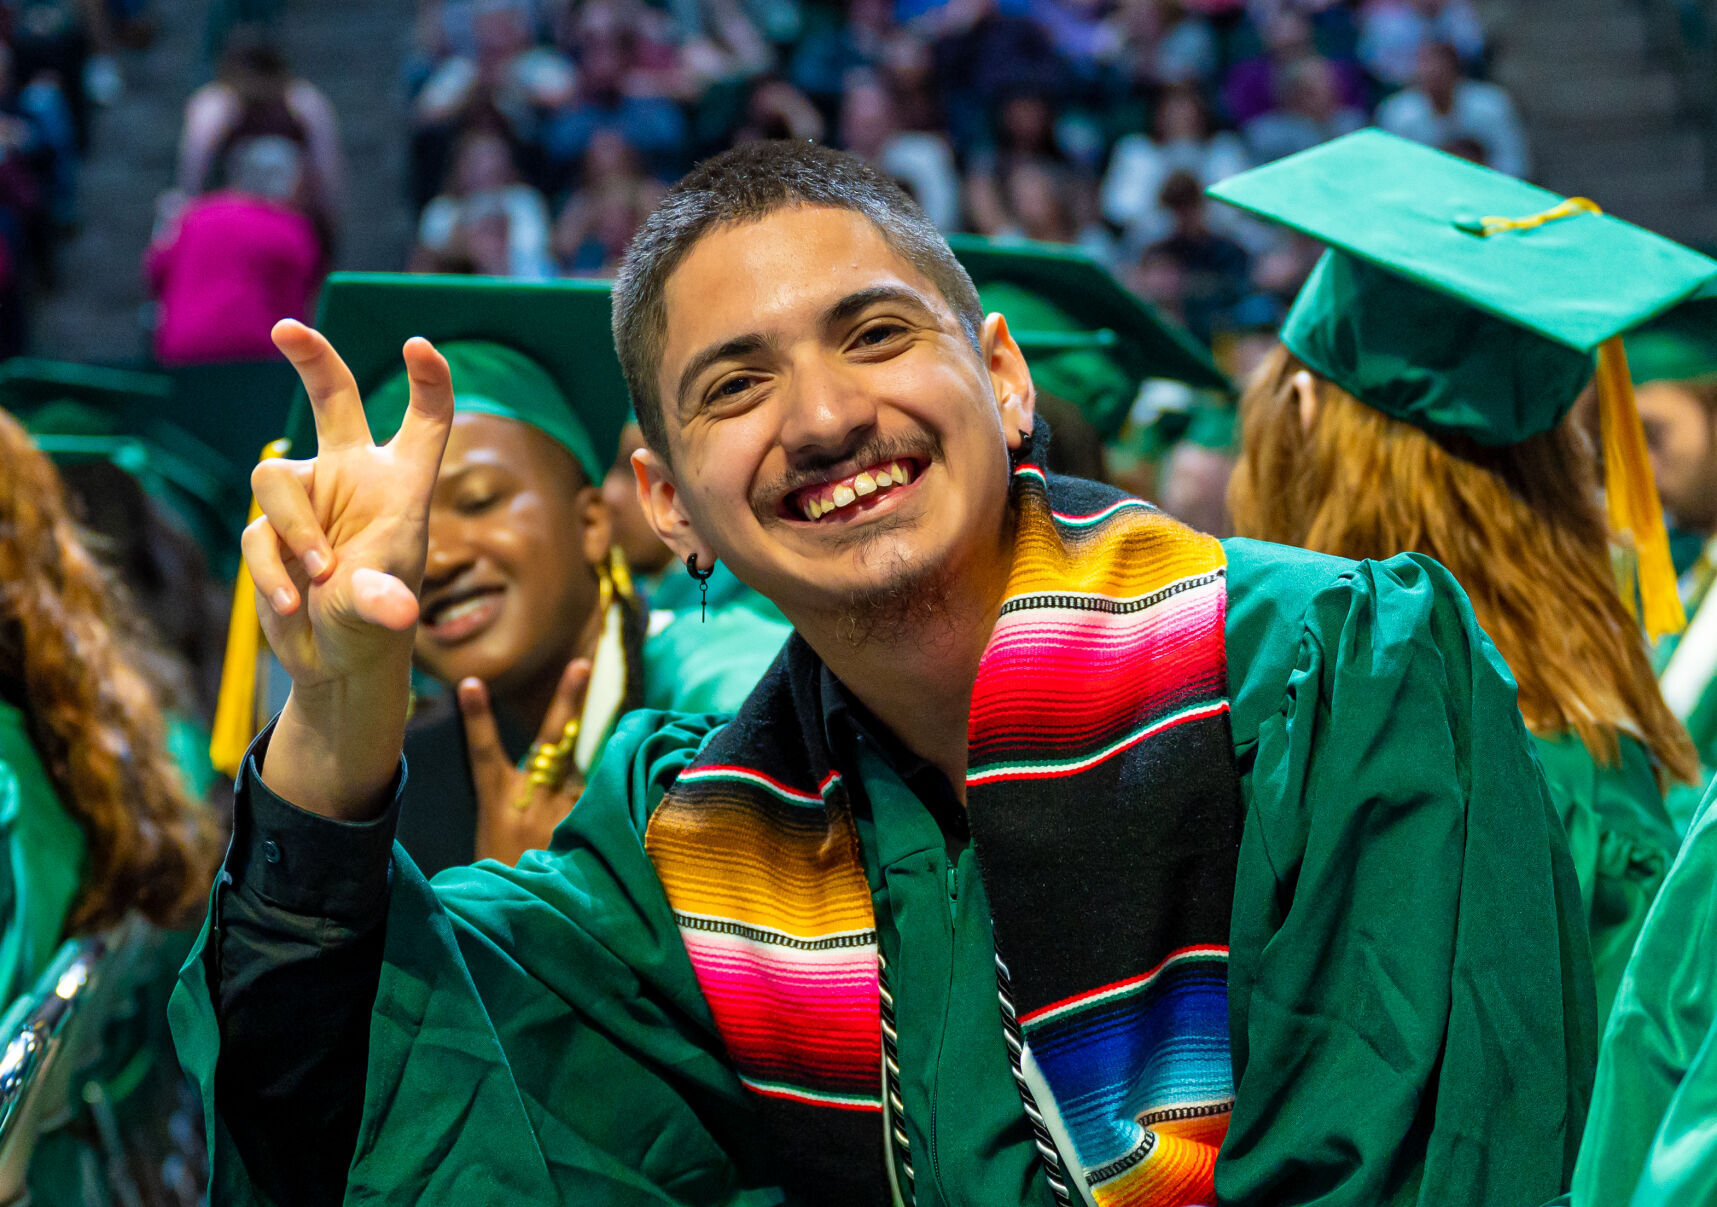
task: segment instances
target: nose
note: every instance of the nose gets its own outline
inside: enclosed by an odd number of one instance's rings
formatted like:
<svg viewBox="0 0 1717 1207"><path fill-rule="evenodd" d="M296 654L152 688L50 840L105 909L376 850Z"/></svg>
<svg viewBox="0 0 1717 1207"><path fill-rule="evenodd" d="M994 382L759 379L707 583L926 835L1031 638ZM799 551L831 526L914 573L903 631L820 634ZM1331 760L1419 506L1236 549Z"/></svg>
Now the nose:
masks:
<svg viewBox="0 0 1717 1207"><path fill-rule="evenodd" d="M471 565L474 559L469 542L464 539L463 524L456 516L449 515L438 508L431 511L428 527L428 544L423 587L425 593L442 587L453 581Z"/></svg>
<svg viewBox="0 0 1717 1207"><path fill-rule="evenodd" d="M782 399L786 410L780 439L789 459L797 465L815 464L837 461L849 454L876 429L877 403L852 376L821 356L810 356L795 364Z"/></svg>

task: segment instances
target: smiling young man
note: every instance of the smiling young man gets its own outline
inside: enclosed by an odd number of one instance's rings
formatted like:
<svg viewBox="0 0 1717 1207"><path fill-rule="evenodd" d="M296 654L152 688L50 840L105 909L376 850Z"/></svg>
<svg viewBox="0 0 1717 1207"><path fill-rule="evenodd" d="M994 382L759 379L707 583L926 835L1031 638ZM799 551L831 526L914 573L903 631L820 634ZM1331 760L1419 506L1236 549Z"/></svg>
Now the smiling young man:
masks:
<svg viewBox="0 0 1717 1207"><path fill-rule="evenodd" d="M675 187L635 240L615 290L615 339L649 446L634 460L647 513L675 556L722 561L780 607L797 629L779 661L732 719L638 714L622 725L551 851L444 874L432 888L391 842L425 513L453 406L445 363L421 340L406 345L412 409L389 445L371 444L356 387L326 340L294 324L277 332L315 402L322 451L314 466L262 469L246 553L295 694L240 776L236 836L203 949L174 1003L181 1054L206 1095L217 1201L937 1204L1498 1204L1540 1203L1561 1191L1591 1086L1593 1001L1577 885L1500 661L1448 574L1418 558L1358 564L1250 542L1219 544L1103 487L1043 475L1030 372L1001 315L985 316L948 246L897 188L854 159L805 144L758 144L710 160Z"/></svg>

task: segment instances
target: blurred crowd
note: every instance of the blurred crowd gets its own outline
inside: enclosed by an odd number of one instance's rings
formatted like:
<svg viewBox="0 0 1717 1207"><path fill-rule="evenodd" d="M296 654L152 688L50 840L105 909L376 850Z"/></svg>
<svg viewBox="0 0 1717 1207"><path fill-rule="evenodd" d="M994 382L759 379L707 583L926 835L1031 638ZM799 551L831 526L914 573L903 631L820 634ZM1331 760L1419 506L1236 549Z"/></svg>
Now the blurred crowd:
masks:
<svg viewBox="0 0 1717 1207"><path fill-rule="evenodd" d="M1273 329L1317 249L1203 200L1204 185L1371 124L1520 176L1531 166L1519 120L1507 92L1485 80L1488 42L1470 0L618 0L420 0L403 84L409 112L407 190L416 230L408 268L531 279L611 275L630 236L669 183L700 159L746 138L812 138L858 153L901 182L942 230L1078 245L1223 355L1229 337ZM163 198L145 272L158 305L153 344L163 364L267 358L273 317L307 316L337 246L345 173L333 107L265 35L232 26L212 79L188 100L175 188Z"/></svg>
<svg viewBox="0 0 1717 1207"><path fill-rule="evenodd" d="M1507 93L1485 81L1487 38L1467 0L739 0L422 0L407 78L411 118L410 192L419 214L413 268L530 277L611 274L632 231L668 183L698 159L746 138L787 137L824 141L862 155L901 182L942 229L1080 245L1202 338L1273 326L1315 252L1261 226L1204 205L1202 186L1371 123L1521 176L1530 166L1519 122Z"/></svg>
<svg viewBox="0 0 1717 1207"><path fill-rule="evenodd" d="M8 0L0 5L0 357L21 352L27 341L27 302L34 292L52 286L55 276L55 249L80 222L77 187L80 159L88 150L93 108L120 103L125 88L115 54L120 49L147 46L154 32L140 0Z"/></svg>

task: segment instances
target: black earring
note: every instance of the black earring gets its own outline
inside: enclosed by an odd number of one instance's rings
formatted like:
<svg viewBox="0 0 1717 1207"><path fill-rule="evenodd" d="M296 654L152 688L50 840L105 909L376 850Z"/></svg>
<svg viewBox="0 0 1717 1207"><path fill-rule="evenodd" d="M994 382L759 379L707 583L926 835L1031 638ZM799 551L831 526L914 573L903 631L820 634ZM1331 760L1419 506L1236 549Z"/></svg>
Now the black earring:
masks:
<svg viewBox="0 0 1717 1207"><path fill-rule="evenodd" d="M700 584L700 624L707 619L707 589L708 581L714 572L714 565L707 569L700 569L698 565L698 556L695 552L687 556L685 564L688 574Z"/></svg>

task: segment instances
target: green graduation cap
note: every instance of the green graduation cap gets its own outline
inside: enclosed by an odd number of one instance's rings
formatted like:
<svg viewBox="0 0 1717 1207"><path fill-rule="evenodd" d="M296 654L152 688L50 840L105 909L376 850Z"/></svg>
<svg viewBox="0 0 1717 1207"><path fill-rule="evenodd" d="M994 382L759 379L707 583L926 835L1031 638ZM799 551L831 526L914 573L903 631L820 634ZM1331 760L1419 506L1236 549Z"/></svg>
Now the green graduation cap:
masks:
<svg viewBox="0 0 1717 1207"><path fill-rule="evenodd" d="M50 403L76 402L122 420L140 406L146 407L166 399L172 392L171 378L155 373L21 356L0 362L0 404L20 415Z"/></svg>
<svg viewBox="0 0 1717 1207"><path fill-rule="evenodd" d="M1374 130L1364 130L1214 185L1209 194L1330 244L1285 320L1280 339L1308 367L1383 413L1433 433L1462 434L1488 446L1508 446L1555 427L1596 373L1604 446L1605 493L1613 533L1634 546L1643 623L1651 640L1684 626L1666 534L1620 337L1717 279L1717 261L1606 214L1586 199L1568 199L1462 159Z"/></svg>
<svg viewBox="0 0 1717 1207"><path fill-rule="evenodd" d="M1636 385L1659 381L1670 381L1706 384L1717 381L1717 284L1707 284L1687 300L1639 330L1628 335L1625 340L1629 369Z"/></svg>
<svg viewBox="0 0 1717 1207"><path fill-rule="evenodd" d="M335 273L323 287L316 324L348 364L363 396L375 439L389 439L403 420L409 395L400 350L413 335L430 339L450 362L458 410L495 414L534 426L568 449L592 481L599 482L613 461L631 404L612 341L608 282L588 280L525 282L499 278L385 273ZM307 398L300 387L285 432L295 458L314 454L314 425Z"/></svg>
<svg viewBox="0 0 1717 1207"><path fill-rule="evenodd" d="M1506 175L1377 130L1364 130L1213 185L1210 195L1330 244L1284 322L1281 340L1305 364L1369 405L1429 431L1461 433L1490 446L1513 444L1557 424L1593 376L1595 348L1678 303L1717 275L1717 262L1627 222Z"/></svg>
<svg viewBox="0 0 1717 1207"><path fill-rule="evenodd" d="M1173 379L1198 387L1226 391L1230 385L1195 338L1127 290L1105 267L1077 249L1054 244L953 235L948 242L976 284L984 311L1004 314L1011 333L1027 357L1036 386L1076 404L1106 441L1116 438L1126 420L1142 382L1149 378Z"/></svg>

